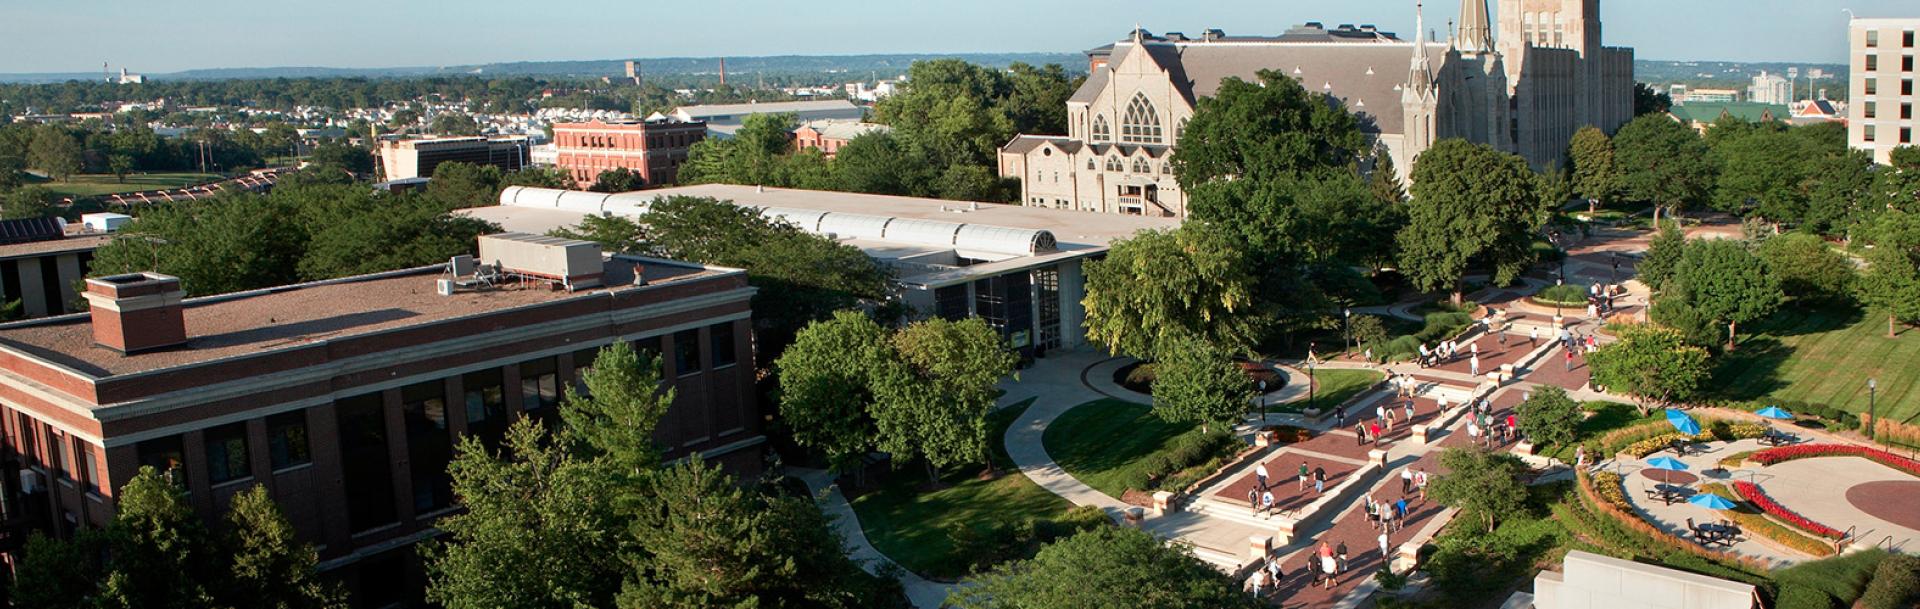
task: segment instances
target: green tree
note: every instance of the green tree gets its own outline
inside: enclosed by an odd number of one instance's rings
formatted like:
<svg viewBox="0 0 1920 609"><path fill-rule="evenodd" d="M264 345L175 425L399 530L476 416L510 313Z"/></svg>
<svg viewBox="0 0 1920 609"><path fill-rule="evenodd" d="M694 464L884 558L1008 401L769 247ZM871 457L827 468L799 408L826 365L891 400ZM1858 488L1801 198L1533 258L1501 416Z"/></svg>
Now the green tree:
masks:
<svg viewBox="0 0 1920 609"><path fill-rule="evenodd" d="M450 609L571 609L612 606L621 584L634 543L622 530L625 519L616 517L613 504L620 491L606 470L574 455L563 445L546 441L542 427L531 418L520 418L509 427L504 440L504 456L494 457L476 437L462 438L449 469L453 490L466 509L439 519L435 524L445 535L419 545L428 579L427 599Z"/></svg>
<svg viewBox="0 0 1920 609"><path fill-rule="evenodd" d="M853 192L896 195L919 195L914 186L928 182L929 178L922 176L926 169L922 164L916 163L899 141L889 133L873 132L854 137L837 151L832 166L836 181L836 189Z"/></svg>
<svg viewBox="0 0 1920 609"><path fill-rule="evenodd" d="M1896 322L1913 323L1920 322L1920 214L1898 211L1889 211L1882 215L1869 232L1869 240L1876 246L1866 254L1866 267L1858 279L1858 297L1875 312L1887 315L1889 339L1896 336Z"/></svg>
<svg viewBox="0 0 1920 609"><path fill-rule="evenodd" d="M568 189L573 189L577 186L574 181L565 170L551 167L537 167L529 166L503 175L500 186L523 186L539 188Z"/></svg>
<svg viewBox="0 0 1920 609"><path fill-rule="evenodd" d="M21 187L6 194L4 207L0 209L0 219L23 219L57 215L61 200L58 194L47 188L38 185Z"/></svg>
<svg viewBox="0 0 1920 609"><path fill-rule="evenodd" d="M1233 353L1190 336L1174 336L1161 345L1155 365L1156 378L1153 387L1154 396L1152 410L1161 419L1174 422L1187 421L1200 423L1204 431L1214 424L1229 427L1245 413L1255 392L1247 376L1233 359Z"/></svg>
<svg viewBox="0 0 1920 609"><path fill-rule="evenodd" d="M1001 201L1009 198L1008 192L1016 190L985 166L956 164L948 167L935 182L936 194L942 199L965 201Z"/></svg>
<svg viewBox="0 0 1920 609"><path fill-rule="evenodd" d="M1008 563L976 576L950 593L947 603L962 609L1126 609L1145 607L1172 609L1247 609L1258 605L1232 579L1193 556L1189 550L1165 543L1146 532L1130 528L1100 527L1060 540L1041 549L1033 559Z"/></svg>
<svg viewBox="0 0 1920 609"><path fill-rule="evenodd" d="M27 158L27 165L44 172L55 181L66 181L73 175L81 172L84 168L82 146L66 128L51 123L35 127Z"/></svg>
<svg viewBox="0 0 1920 609"><path fill-rule="evenodd" d="M549 236L588 241L601 245L603 251L617 253L646 253L651 249L645 227L627 216L614 214L584 215L578 225L554 229L548 232Z"/></svg>
<svg viewBox="0 0 1920 609"><path fill-rule="evenodd" d="M1732 350L1735 346L1738 324L1758 320L1771 313L1784 297L1779 282L1768 269L1766 263L1753 253L1744 243L1724 239L1700 241L1687 246L1672 280L1685 285L1687 302L1703 317L1727 325L1727 349Z"/></svg>
<svg viewBox="0 0 1920 609"><path fill-rule="evenodd" d="M894 356L874 377L875 408L871 412L879 432L878 447L898 459L918 455L930 466L930 476L937 482L937 470L961 464L989 464L986 416L995 405L995 384L1013 371L1018 358L1008 349L1002 336L978 316L956 322L937 317L915 322L896 332L890 340Z"/></svg>
<svg viewBox="0 0 1920 609"><path fill-rule="evenodd" d="M1803 233L1790 233L1767 238L1759 244L1758 253L1774 277L1778 278L1782 291L1787 295L1798 299L1825 300L1844 298L1850 294L1856 275L1853 263L1846 255L1831 247L1820 236Z"/></svg>
<svg viewBox="0 0 1920 609"><path fill-rule="evenodd" d="M1798 223L1807 215L1808 201L1804 185L1810 164L1803 160L1817 157L1801 138L1778 131L1760 131L1723 144L1714 150L1714 155L1721 163L1714 199L1715 207L1721 210L1761 218L1774 223Z"/></svg>
<svg viewBox="0 0 1920 609"><path fill-rule="evenodd" d="M1421 155L1414 167L1413 201L1408 205L1409 223L1398 235L1402 271L1422 290L1449 289L1457 303L1461 296L1461 282L1470 264L1478 263L1494 268L1494 283L1504 285L1513 281L1532 259L1533 231L1543 223L1547 209L1540 197L1537 180L1522 158L1479 145L1452 138L1440 141Z"/></svg>
<svg viewBox="0 0 1920 609"><path fill-rule="evenodd" d="M214 594L222 588L219 573L228 555L215 546L208 531L187 501L185 490L152 467L142 467L117 495L117 512L108 534L109 567L103 575L98 594L101 606L128 608L178 608L211 606L215 601Z"/></svg>
<svg viewBox="0 0 1920 609"><path fill-rule="evenodd" d="M597 176L594 184L590 190L597 192L619 193L639 190L646 185L645 180L640 174L624 167L620 167L603 171Z"/></svg>
<svg viewBox="0 0 1920 609"><path fill-rule="evenodd" d="M1675 221L1659 224L1658 231L1651 241L1647 252L1636 266L1636 271L1640 280L1652 290L1659 291L1673 275L1678 266L1688 244L1684 234Z"/></svg>
<svg viewBox="0 0 1920 609"><path fill-rule="evenodd" d="M326 143L315 147L308 157L308 161L314 164L338 167L360 176L372 175L374 170L374 159L372 154L367 148L341 143Z"/></svg>
<svg viewBox="0 0 1920 609"><path fill-rule="evenodd" d="M1159 344L1172 335L1191 335L1237 353L1249 353L1272 321L1254 307L1255 270L1234 236L1202 221L1192 221L1172 231L1144 231L1113 243L1106 259L1086 263L1085 323L1088 339L1113 351L1144 359L1156 358Z"/></svg>
<svg viewBox="0 0 1920 609"><path fill-rule="evenodd" d="M1675 214L1683 208L1706 200L1715 181L1714 165L1707 159L1708 147L1696 132L1663 114L1648 114L1640 116L1621 128L1614 136L1615 162L1621 173L1624 190L1628 196L1655 204L1654 221L1658 224L1662 205Z"/></svg>
<svg viewBox="0 0 1920 609"><path fill-rule="evenodd" d="M1391 156L1385 149L1377 149L1373 156L1374 166L1369 175L1369 189L1377 201L1392 204L1402 203L1406 198L1406 193Z"/></svg>
<svg viewBox="0 0 1920 609"><path fill-rule="evenodd" d="M1634 90L1634 112L1636 117L1649 114L1657 116L1662 115L1669 111L1673 104L1672 100L1669 94L1645 83L1635 83Z"/></svg>
<svg viewBox="0 0 1920 609"><path fill-rule="evenodd" d="M481 134L481 128L474 118L464 113L456 112L443 112L436 115L432 120L428 129L433 134L452 136L476 136Z"/></svg>
<svg viewBox="0 0 1920 609"><path fill-rule="evenodd" d="M662 385L662 365L658 354L636 352L626 341L617 341L600 349L593 363L582 376L585 392L574 386L567 387L565 405L561 410L569 439L592 452L618 472L636 476L658 464L659 452L652 439L654 430L674 399L675 391Z"/></svg>
<svg viewBox="0 0 1920 609"><path fill-rule="evenodd" d="M1006 72L1007 92L998 105L1016 133L1029 134L1064 135L1068 133L1066 113L1061 111L1084 77L1070 78L1061 64L1053 64L1037 67L1021 62L1013 62Z"/></svg>
<svg viewBox="0 0 1920 609"><path fill-rule="evenodd" d="M878 431L871 414L875 405L874 375L891 355L887 331L858 311L839 311L828 320L812 323L799 332L793 344L780 355L775 364L779 384L778 397L781 419L798 444L824 452L835 471L857 471L862 458L875 447Z"/></svg>
<svg viewBox="0 0 1920 609"><path fill-rule="evenodd" d="M1494 532L1499 515L1515 513L1523 508L1527 499L1527 486L1518 478L1528 470L1518 457L1511 454L1476 448L1452 447L1441 454L1441 467L1449 473L1434 478L1428 491L1441 504L1461 509L1469 517L1484 518L1489 533Z"/></svg>
<svg viewBox="0 0 1920 609"><path fill-rule="evenodd" d="M193 295L212 295L298 282L297 265L307 239L302 223L286 221L298 212L285 196L231 195L141 209L138 216L120 231L120 236L97 249L91 272L97 276L153 270L181 278L183 289Z"/></svg>
<svg viewBox="0 0 1920 609"><path fill-rule="evenodd" d="M336 186L317 189L285 191L272 196L300 199L296 204L307 224L308 239L296 268L303 279L320 280L406 268L445 261L455 255L473 253L479 235L501 232L497 225L471 217L453 215L437 201L411 195L385 196L360 187Z"/></svg>
<svg viewBox="0 0 1920 609"><path fill-rule="evenodd" d="M134 161L131 156L123 154L112 154L107 159L108 170L115 175L118 182L124 183L126 175L134 168Z"/></svg>
<svg viewBox="0 0 1920 609"><path fill-rule="evenodd" d="M1390 335L1385 322L1380 316L1367 314L1351 316L1349 332L1355 343L1365 346L1379 345L1389 339Z"/></svg>
<svg viewBox="0 0 1920 609"><path fill-rule="evenodd" d="M1614 200L1621 188L1623 179L1615 162L1615 154L1612 141L1605 133L1596 127L1588 126L1576 132L1570 142L1568 154L1571 173L1572 190L1581 198L1591 201L1598 205L1606 205Z"/></svg>
<svg viewBox="0 0 1920 609"><path fill-rule="evenodd" d="M233 496L227 519L230 525L226 544L232 564L232 580L223 594L230 606L269 609L345 609L347 605L344 591L335 583L322 580L317 571L317 554L312 547L298 540L298 534L263 486L257 485Z"/></svg>
<svg viewBox="0 0 1920 609"><path fill-rule="evenodd" d="M1516 408L1520 429L1538 446L1565 446L1575 441L1578 428L1584 417L1580 405L1572 400L1562 387L1542 384L1535 387L1528 399Z"/></svg>
<svg viewBox="0 0 1920 609"><path fill-rule="evenodd" d="M999 101L1011 93L1012 88L1005 73L956 59L917 60L908 70L906 85L903 90L878 102L872 110L873 120L893 126L895 134L914 154L942 171L954 165L989 166L996 157L998 148L1016 133L1014 121L997 107ZM1037 99L1027 105L1038 105Z"/></svg>
<svg viewBox="0 0 1920 609"><path fill-rule="evenodd" d="M14 607L26 609L94 609L98 600L97 595L104 565L101 560L106 544L104 532L94 529L81 529L70 539L64 540L48 537L36 531L29 534L9 582L8 597Z"/></svg>
<svg viewBox="0 0 1920 609"><path fill-rule="evenodd" d="M1633 396L1642 415L1649 413L1655 405L1665 406L1692 398L1711 373L1708 352L1690 344L1679 330L1653 325L1634 324L1616 327L1616 332L1621 340L1601 347L1587 358L1592 374L1593 384L1611 391Z"/></svg>
<svg viewBox="0 0 1920 609"><path fill-rule="evenodd" d="M498 167L491 165L479 165L463 162L444 162L435 167L425 190L426 197L436 201L447 210L490 206L498 204L504 176Z"/></svg>
<svg viewBox="0 0 1920 609"><path fill-rule="evenodd" d="M846 556L845 541L829 528L827 519L808 499L759 495L745 490L733 479L695 458L655 473L647 485L648 499L634 511L630 529L635 546L645 553L629 558L630 572L616 602L621 609L680 609L788 607L835 609L880 606L886 601L875 583Z"/></svg>

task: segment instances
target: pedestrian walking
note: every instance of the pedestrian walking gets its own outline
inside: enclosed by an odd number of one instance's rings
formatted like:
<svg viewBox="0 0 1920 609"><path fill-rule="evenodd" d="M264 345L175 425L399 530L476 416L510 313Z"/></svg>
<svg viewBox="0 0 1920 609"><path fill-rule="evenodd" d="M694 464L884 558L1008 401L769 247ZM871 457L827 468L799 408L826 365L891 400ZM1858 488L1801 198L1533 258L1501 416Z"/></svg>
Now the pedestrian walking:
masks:
<svg viewBox="0 0 1920 609"><path fill-rule="evenodd" d="M1344 425L1345 418L1344 409L1344 403L1343 405L1336 407L1336 419L1334 424L1335 426Z"/></svg>
<svg viewBox="0 0 1920 609"><path fill-rule="evenodd" d="M1401 473L1402 493L1404 495L1411 492L1413 481L1413 475L1411 469L1403 469Z"/></svg>
<svg viewBox="0 0 1920 609"><path fill-rule="evenodd" d="M1335 551L1337 562L1337 573L1345 573L1349 568L1349 551L1347 546L1343 540L1336 545Z"/></svg>
<svg viewBox="0 0 1920 609"><path fill-rule="evenodd" d="M1267 560L1266 567L1269 577L1269 579L1276 588L1285 575L1285 573L1281 563L1277 556L1269 555Z"/></svg>
<svg viewBox="0 0 1920 609"><path fill-rule="evenodd" d="M1471 375L1478 376L1480 373L1480 359L1478 354L1471 355L1470 366Z"/></svg>
<svg viewBox="0 0 1920 609"><path fill-rule="evenodd" d="M1408 505L1407 501L1404 497L1399 499L1395 503L1396 521L1400 523L1400 526L1404 526L1404 522L1408 515Z"/></svg>
<svg viewBox="0 0 1920 609"><path fill-rule="evenodd" d="M1506 440L1510 442L1514 439L1517 432L1517 418L1515 414L1509 413L1506 418L1507 436Z"/></svg>
<svg viewBox="0 0 1920 609"><path fill-rule="evenodd" d="M1442 413L1447 411L1449 398L1445 393L1436 394L1436 399L1438 410Z"/></svg>
<svg viewBox="0 0 1920 609"><path fill-rule="evenodd" d="M1385 406L1381 404L1376 404L1376 418L1385 418L1387 414Z"/></svg>
<svg viewBox="0 0 1920 609"><path fill-rule="evenodd" d="M1271 491L1266 491L1261 494L1261 511L1270 519L1276 507L1276 499Z"/></svg>
<svg viewBox="0 0 1920 609"><path fill-rule="evenodd" d="M1565 351L1564 363L1565 361L1565 370L1570 372L1573 367L1573 363L1574 353L1570 348Z"/></svg>
<svg viewBox="0 0 1920 609"><path fill-rule="evenodd" d="M1259 491L1255 489L1250 488L1247 493L1247 501L1249 505L1251 513L1256 515L1260 514L1262 510L1259 499Z"/></svg>
<svg viewBox="0 0 1920 609"><path fill-rule="evenodd" d="M1480 428L1477 421L1473 420L1469 420L1468 425L1468 430L1470 442L1476 446L1480 444L1479 438L1480 436Z"/></svg>
<svg viewBox="0 0 1920 609"><path fill-rule="evenodd" d="M1389 557L1390 546L1389 545L1389 538L1387 533L1383 532L1377 537L1383 561L1391 565Z"/></svg>
<svg viewBox="0 0 1920 609"><path fill-rule="evenodd" d="M1355 425L1354 433L1356 438L1356 446L1363 445L1368 441L1368 435L1365 421L1358 421Z"/></svg>
<svg viewBox="0 0 1920 609"><path fill-rule="evenodd" d="M1590 302L1587 306L1587 317L1591 320L1599 317L1597 304Z"/></svg>
<svg viewBox="0 0 1920 609"><path fill-rule="evenodd" d="M1298 470L1298 478L1299 482L1297 491L1298 490L1303 492L1309 479L1309 472L1308 464L1304 461L1302 461Z"/></svg>
<svg viewBox="0 0 1920 609"><path fill-rule="evenodd" d="M1415 416L1414 406L1415 407L1414 401L1410 400L1404 403L1404 413L1406 420L1410 423L1412 422Z"/></svg>
<svg viewBox="0 0 1920 609"><path fill-rule="evenodd" d="M1260 462L1256 467L1256 477L1258 488L1264 491L1268 488L1269 472L1266 466L1265 462Z"/></svg>
<svg viewBox="0 0 1920 609"><path fill-rule="evenodd" d="M1369 423L1370 437L1375 446L1379 446L1381 430L1377 420Z"/></svg>
<svg viewBox="0 0 1920 609"><path fill-rule="evenodd" d="M1470 354L1477 357L1479 352L1477 341L1473 341L1469 346Z"/></svg>
<svg viewBox="0 0 1920 609"><path fill-rule="evenodd" d="M1309 552L1305 556L1306 565L1306 569L1310 577L1310 586L1319 584L1322 577L1319 558L1317 554Z"/></svg>
<svg viewBox="0 0 1920 609"><path fill-rule="evenodd" d="M1264 570L1256 570L1249 578L1249 586L1254 597L1258 598L1262 596L1263 589L1267 583L1267 579L1268 573Z"/></svg>
<svg viewBox="0 0 1920 609"><path fill-rule="evenodd" d="M1528 344L1530 348L1537 343L1538 337L1538 327L1530 327L1529 330Z"/></svg>
<svg viewBox="0 0 1920 609"><path fill-rule="evenodd" d="M1327 477L1324 468L1315 467L1314 474L1315 483L1314 483L1316 495L1320 494L1324 492L1324 485Z"/></svg>
<svg viewBox="0 0 1920 609"><path fill-rule="evenodd" d="M1416 477L1416 482L1419 492L1420 499L1424 502L1427 498L1427 490L1429 478L1428 474L1421 470Z"/></svg>
<svg viewBox="0 0 1920 609"><path fill-rule="evenodd" d="M1330 589L1336 582L1336 575L1339 568L1336 559L1332 554L1321 556L1322 570L1327 573L1327 577L1323 582L1323 589Z"/></svg>
<svg viewBox="0 0 1920 609"><path fill-rule="evenodd" d="M1429 349L1425 343L1418 344L1419 359L1417 363L1418 367L1423 368L1427 367L1427 364L1429 356Z"/></svg>
<svg viewBox="0 0 1920 609"><path fill-rule="evenodd" d="M1373 500L1371 496L1363 496L1363 509L1370 526L1377 527L1379 516L1378 506Z"/></svg>
<svg viewBox="0 0 1920 609"><path fill-rule="evenodd" d="M1364 350L1363 358L1366 363L1368 368L1374 368L1374 359L1370 346Z"/></svg>

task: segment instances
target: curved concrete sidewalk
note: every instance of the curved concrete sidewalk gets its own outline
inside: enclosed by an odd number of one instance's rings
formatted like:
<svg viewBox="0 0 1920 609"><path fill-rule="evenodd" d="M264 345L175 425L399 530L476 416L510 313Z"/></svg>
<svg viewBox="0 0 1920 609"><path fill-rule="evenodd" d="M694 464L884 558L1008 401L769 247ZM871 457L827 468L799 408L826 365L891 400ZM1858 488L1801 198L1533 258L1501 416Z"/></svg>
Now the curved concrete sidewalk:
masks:
<svg viewBox="0 0 1920 609"><path fill-rule="evenodd" d="M831 519L834 527L846 541L850 556L871 573L877 573L884 564L896 567L901 583L913 605L920 609L940 609L955 585L936 582L923 578L900 566L878 550L868 541L853 509L839 489L833 477L827 471L807 468L789 467L789 472L806 483L821 510Z"/></svg>
<svg viewBox="0 0 1920 609"><path fill-rule="evenodd" d="M1050 356L1039 365L1022 372L1019 380L1003 381L1000 386L1006 392L999 401L1002 406L1034 398L1034 402L1007 430L1002 440L1010 458L1028 478L1041 487L1078 505L1093 505L1106 509L1111 517L1128 506L1117 499L1093 489L1066 472L1048 454L1043 443L1043 433L1057 417L1076 406L1108 396L1089 388L1082 375L1096 374L1098 365L1118 366L1110 360L1118 359L1091 349L1082 349Z"/></svg>

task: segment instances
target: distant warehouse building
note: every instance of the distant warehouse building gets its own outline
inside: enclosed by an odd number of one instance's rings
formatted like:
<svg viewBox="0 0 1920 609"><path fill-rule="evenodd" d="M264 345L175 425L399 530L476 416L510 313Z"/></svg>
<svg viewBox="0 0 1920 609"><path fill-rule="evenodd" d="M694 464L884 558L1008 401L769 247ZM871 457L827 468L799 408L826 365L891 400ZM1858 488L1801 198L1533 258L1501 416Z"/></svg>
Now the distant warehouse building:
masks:
<svg viewBox="0 0 1920 609"><path fill-rule="evenodd" d="M848 100L818 100L812 101L769 102L683 106L675 109L669 114L656 113L647 119L673 118L683 122L705 122L710 135L724 139L729 138L743 125L746 118L756 114L792 114L800 124L824 120L861 120L865 115L864 109Z"/></svg>
<svg viewBox="0 0 1920 609"><path fill-rule="evenodd" d="M302 539L318 545L323 568L339 574L356 593L356 606L381 607L404 601L403 591L422 589L413 542L435 536L435 519L458 509L447 470L457 441L468 436L497 447L512 420L553 420L565 387L576 384L602 347L620 341L659 355L675 399L653 435L669 460L697 454L742 476L758 475L763 439L753 386L750 300L753 293L742 271L630 256L604 256L593 243L510 234L481 237L479 259L362 276L201 298L183 298L178 279L148 272L86 279L90 313L0 324L0 550L17 551L28 530L57 535L106 524L114 512L117 491L144 465L172 472L200 516L214 522L237 492L262 484L284 510Z"/></svg>
<svg viewBox="0 0 1920 609"><path fill-rule="evenodd" d="M955 319L978 315L996 328L1024 356L1043 357L1050 350L1084 345L1084 262L1104 256L1110 243L1142 230L1174 228L1178 219L1098 214L1047 208L865 194L710 184L619 194L516 187L503 190L499 205L462 211L520 232L538 233L578 224L585 216L609 214L639 218L657 197L709 197L756 209L765 215L861 249L889 270L901 291L900 296L919 316Z"/></svg>
<svg viewBox="0 0 1920 609"><path fill-rule="evenodd" d="M76 286L90 271L94 252L110 240L108 231L118 228L128 217L120 214L86 214L86 224L66 225L55 218L38 218L0 221L0 301L19 304L18 315L31 318L58 315L83 308L73 306L79 301ZM87 225L96 225L98 229L88 230Z"/></svg>
<svg viewBox="0 0 1920 609"><path fill-rule="evenodd" d="M602 122L597 120L578 123L553 123L553 165L564 170L581 187L593 187L601 172L624 167L640 175L648 186L674 183L680 166L685 163L691 146L706 137L706 124L699 122L685 122L664 118L659 120Z"/></svg>
<svg viewBox="0 0 1920 609"><path fill-rule="evenodd" d="M378 152L385 181L419 177L431 177L438 165L447 162L462 162L478 165L490 165L498 167L503 171L517 171L529 164L530 143L525 136L492 137L460 137L381 139Z"/></svg>

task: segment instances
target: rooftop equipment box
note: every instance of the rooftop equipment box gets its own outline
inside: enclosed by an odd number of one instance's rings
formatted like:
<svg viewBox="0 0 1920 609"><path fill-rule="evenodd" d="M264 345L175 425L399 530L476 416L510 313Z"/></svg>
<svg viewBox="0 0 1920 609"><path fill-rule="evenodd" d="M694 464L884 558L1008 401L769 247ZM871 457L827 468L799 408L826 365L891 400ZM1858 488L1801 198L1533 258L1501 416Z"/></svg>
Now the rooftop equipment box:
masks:
<svg viewBox="0 0 1920 609"><path fill-rule="evenodd" d="M570 290L599 287L604 270L604 262L600 247L592 242L521 233L509 232L479 237L478 263L487 265L498 264L504 272L559 282Z"/></svg>

